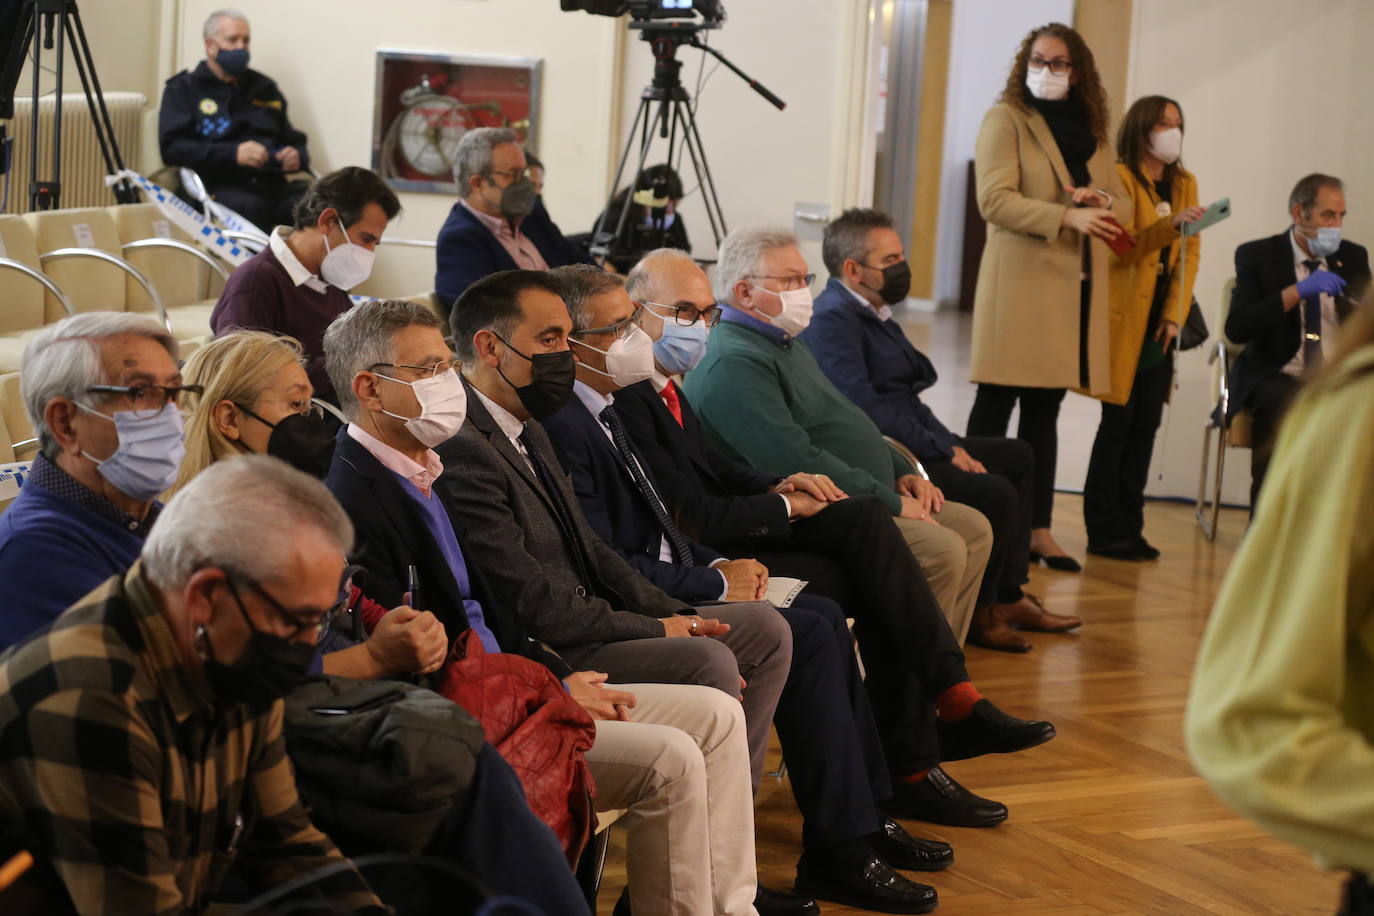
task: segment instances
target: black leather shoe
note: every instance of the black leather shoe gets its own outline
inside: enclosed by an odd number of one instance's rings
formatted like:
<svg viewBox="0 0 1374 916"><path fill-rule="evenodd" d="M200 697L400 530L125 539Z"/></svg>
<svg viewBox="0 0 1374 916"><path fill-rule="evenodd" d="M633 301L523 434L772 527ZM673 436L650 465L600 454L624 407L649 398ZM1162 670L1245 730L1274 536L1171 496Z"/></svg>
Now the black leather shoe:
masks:
<svg viewBox="0 0 1374 916"><path fill-rule="evenodd" d="M1045 556L1035 551L1029 551L1029 558L1030 562L1043 562L1048 568L1065 572L1078 573L1082 572L1082 566L1074 559L1066 555Z"/></svg>
<svg viewBox="0 0 1374 916"><path fill-rule="evenodd" d="M810 895L801 895L801 891L794 893L770 889L759 884L756 894L755 908L760 916L820 916L820 908Z"/></svg>
<svg viewBox="0 0 1374 916"><path fill-rule="evenodd" d="M797 868L796 892L857 908L887 913L918 914L931 912L938 906L938 895L934 888L914 882L899 873L877 854L869 856L863 866L855 868L842 867L830 862L812 862L804 855Z"/></svg>
<svg viewBox="0 0 1374 916"><path fill-rule="evenodd" d="M1042 744L1054 738L1056 734L1054 726L1046 721L1029 721L1007 715L985 698L977 701L966 718L952 723L937 721L941 758L945 762L972 758L991 753L1012 753Z"/></svg>
<svg viewBox="0 0 1374 916"><path fill-rule="evenodd" d="M1088 553L1097 556L1131 562L1139 562L1148 558L1137 542L1132 541L1102 545L1096 545L1090 544L1087 548Z"/></svg>
<svg viewBox="0 0 1374 916"><path fill-rule="evenodd" d="M901 870L936 871L949 867L955 859L950 844L911 836L901 825L890 819L885 819L881 830L867 838L875 852L893 867Z"/></svg>
<svg viewBox="0 0 1374 916"><path fill-rule="evenodd" d="M976 795L963 787L939 767L935 767L920 782L899 784L893 797L881 806L894 816L959 827L993 827L1007 819L1008 811L1005 805Z"/></svg>
<svg viewBox="0 0 1374 916"><path fill-rule="evenodd" d="M1140 552L1146 560L1156 560L1161 556L1161 552L1142 537L1137 542L1137 546Z"/></svg>
<svg viewBox="0 0 1374 916"><path fill-rule="evenodd" d="M612 912L612 916L632 916L630 906L628 892L628 886L626 886L617 900Z"/></svg>

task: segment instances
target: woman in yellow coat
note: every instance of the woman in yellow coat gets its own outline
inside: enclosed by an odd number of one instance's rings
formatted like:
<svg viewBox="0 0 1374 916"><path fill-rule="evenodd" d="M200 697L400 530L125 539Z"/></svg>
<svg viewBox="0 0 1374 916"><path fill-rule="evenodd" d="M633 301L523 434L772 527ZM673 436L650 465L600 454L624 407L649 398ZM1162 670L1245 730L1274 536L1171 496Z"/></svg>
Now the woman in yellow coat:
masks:
<svg viewBox="0 0 1374 916"><path fill-rule="evenodd" d="M1129 204L1120 187L1107 128L1106 97L1089 48L1078 33L1064 24L1052 23L1029 32L1016 54L1000 101L986 113L977 139L975 161L978 206L989 227L976 287L970 377L979 386L966 431L969 436L1005 437L1013 408L1020 407L1017 437L1031 445L1035 455L1030 555L1054 568L1077 573L1082 568L1059 547L1051 531L1057 451L1057 420L1066 389L1084 386L1094 395L1109 388L1108 262L1111 254L1103 240L1114 238L1130 219Z"/></svg>
<svg viewBox="0 0 1374 916"><path fill-rule="evenodd" d="M1142 536L1144 495L1155 437L1173 377L1174 343L1191 301L1199 260L1199 238L1188 238L1181 265L1181 226L1200 217L1196 178L1180 165L1184 123L1179 103L1160 95L1138 99L1124 116L1117 137L1118 173L1133 207L1133 221L1126 226L1136 243L1125 255L1112 254L1109 269L1110 389L1091 393L1103 400L1101 418L1085 482L1083 503L1089 553L1124 560L1138 561L1156 558L1160 553Z"/></svg>

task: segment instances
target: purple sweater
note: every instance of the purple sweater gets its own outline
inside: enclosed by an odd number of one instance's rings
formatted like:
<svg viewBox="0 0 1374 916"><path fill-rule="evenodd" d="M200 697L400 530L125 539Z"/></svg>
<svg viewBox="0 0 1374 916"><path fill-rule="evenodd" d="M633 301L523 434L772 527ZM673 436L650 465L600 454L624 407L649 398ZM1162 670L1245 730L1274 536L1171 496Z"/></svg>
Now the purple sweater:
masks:
<svg viewBox="0 0 1374 916"><path fill-rule="evenodd" d="M268 247L240 266L231 274L211 315L211 328L217 336L235 327L265 330L294 337L301 343L308 361L306 368L317 397L335 401L334 390L325 372L322 339L324 331L334 318L350 308L352 303L347 293L329 285L321 294L304 285L295 286L284 268Z"/></svg>

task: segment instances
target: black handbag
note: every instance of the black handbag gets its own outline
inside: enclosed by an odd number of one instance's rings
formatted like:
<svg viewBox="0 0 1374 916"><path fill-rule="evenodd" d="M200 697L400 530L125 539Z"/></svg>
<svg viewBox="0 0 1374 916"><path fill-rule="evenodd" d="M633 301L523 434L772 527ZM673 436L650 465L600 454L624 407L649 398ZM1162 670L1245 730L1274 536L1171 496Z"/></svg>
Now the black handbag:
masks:
<svg viewBox="0 0 1374 916"><path fill-rule="evenodd" d="M1183 351L1191 350L1199 347L1206 342L1209 336L1209 330L1203 313L1195 296L1191 302L1188 314L1178 336L1178 350Z"/></svg>

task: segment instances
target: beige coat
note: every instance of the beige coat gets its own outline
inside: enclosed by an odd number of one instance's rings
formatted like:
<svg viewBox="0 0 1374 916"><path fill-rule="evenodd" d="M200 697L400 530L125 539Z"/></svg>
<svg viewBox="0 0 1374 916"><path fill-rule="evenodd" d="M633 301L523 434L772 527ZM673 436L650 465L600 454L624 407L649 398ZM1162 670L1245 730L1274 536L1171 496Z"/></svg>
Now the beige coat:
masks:
<svg viewBox="0 0 1374 916"><path fill-rule="evenodd" d="M1074 184L1046 120L1041 114L1000 103L992 107L983 120L976 146L976 176L979 210L988 223L988 237L980 267L975 300L971 376L974 382L1045 388L1079 388L1080 291L1083 235L1060 227L1072 197L1063 189ZM1089 239L1093 277L1088 327L1088 391L1107 394L1111 389L1108 284L1110 250L1101 241ZM1115 169L1115 154L1110 144L1102 143L1088 163L1093 188L1106 189L1113 197L1112 207L1123 226L1131 226L1132 208Z"/></svg>

